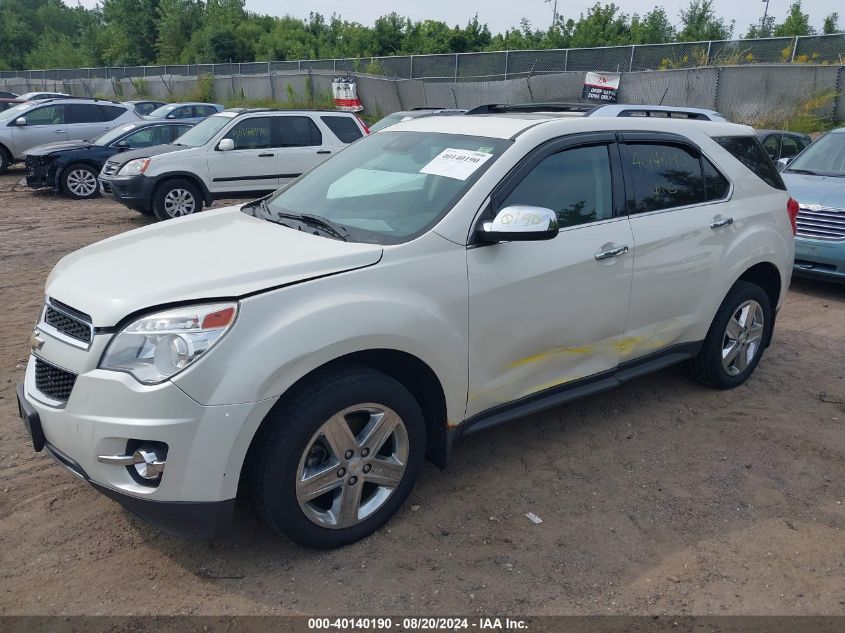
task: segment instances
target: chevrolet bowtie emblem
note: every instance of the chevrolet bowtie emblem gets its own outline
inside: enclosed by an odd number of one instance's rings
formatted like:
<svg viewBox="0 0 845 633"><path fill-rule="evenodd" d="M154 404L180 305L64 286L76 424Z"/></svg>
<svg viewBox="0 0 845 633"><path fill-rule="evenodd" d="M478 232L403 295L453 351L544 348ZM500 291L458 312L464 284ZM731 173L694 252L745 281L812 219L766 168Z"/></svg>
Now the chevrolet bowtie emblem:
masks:
<svg viewBox="0 0 845 633"><path fill-rule="evenodd" d="M32 352L39 351L43 346L45 342L40 336L39 330L33 330L30 337L30 344Z"/></svg>

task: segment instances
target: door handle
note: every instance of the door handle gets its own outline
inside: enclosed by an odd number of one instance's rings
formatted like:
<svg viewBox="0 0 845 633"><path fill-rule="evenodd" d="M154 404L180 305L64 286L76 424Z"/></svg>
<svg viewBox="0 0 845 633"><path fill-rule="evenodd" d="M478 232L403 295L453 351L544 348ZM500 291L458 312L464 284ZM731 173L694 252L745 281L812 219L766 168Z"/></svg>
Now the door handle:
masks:
<svg viewBox="0 0 845 633"><path fill-rule="evenodd" d="M710 222L710 229L716 229L727 226L733 224L733 217L726 217L718 215Z"/></svg>
<svg viewBox="0 0 845 633"><path fill-rule="evenodd" d="M599 261L601 260L610 259L624 254L629 251L629 247L626 245L622 245L620 246L614 246L606 250L599 251L595 253L595 260Z"/></svg>
<svg viewBox="0 0 845 633"><path fill-rule="evenodd" d="M261 153L263 154L259 154L258 157L274 157L274 154L272 153Z"/></svg>
<svg viewBox="0 0 845 633"><path fill-rule="evenodd" d="M63 130L54 130L53 133L56 134L63 134L66 132Z"/></svg>
<svg viewBox="0 0 845 633"><path fill-rule="evenodd" d="M320 150L315 153L319 154L329 154L332 152L329 150Z"/></svg>

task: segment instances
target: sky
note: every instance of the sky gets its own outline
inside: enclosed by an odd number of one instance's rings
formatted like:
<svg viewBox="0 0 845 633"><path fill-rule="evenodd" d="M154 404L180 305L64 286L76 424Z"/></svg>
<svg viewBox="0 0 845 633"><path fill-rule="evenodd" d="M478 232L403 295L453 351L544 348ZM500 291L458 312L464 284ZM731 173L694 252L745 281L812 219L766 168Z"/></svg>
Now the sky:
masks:
<svg viewBox="0 0 845 633"><path fill-rule="evenodd" d="M452 26L456 24L463 26L478 12L479 22L487 23L492 33L502 32L506 29L518 25L524 16L536 27L545 28L552 20L552 3L544 0L486 0L482 3L463 0L393 0L389 1L371 0L246 0L247 10L278 16L288 14L305 19L311 11L319 12L328 17L337 12L343 19L371 25L377 17L393 11L416 20L431 19L441 20ZM714 5L718 14L728 20L736 20L735 37L743 34L751 23L760 21L766 3L761 0L715 0ZM841 8L841 0L803 0L803 11L810 14L812 24L819 29L825 16ZM575 18L595 4L596 0L558 0L558 12L567 17ZM656 6L653 0L613 0L625 14L645 14ZM770 0L768 11L780 22L785 16L792 0ZM662 4L673 23L677 24L679 8L688 4L688 0ZM97 4L96 0L80 0L84 6L91 7ZM845 11L841 10L840 25L845 21ZM64 0L68 4L76 4L76 0ZM601 0L607 4L611 0Z"/></svg>

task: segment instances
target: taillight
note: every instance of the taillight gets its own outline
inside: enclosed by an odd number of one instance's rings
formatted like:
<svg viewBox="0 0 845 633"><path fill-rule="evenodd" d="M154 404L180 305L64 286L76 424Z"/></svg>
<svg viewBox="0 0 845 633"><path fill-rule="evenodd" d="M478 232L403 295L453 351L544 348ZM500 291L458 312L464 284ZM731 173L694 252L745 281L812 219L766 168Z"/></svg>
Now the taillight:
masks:
<svg viewBox="0 0 845 633"><path fill-rule="evenodd" d="M361 125L364 129L366 135L370 134L370 130L369 128L362 118L356 114L355 115Z"/></svg>
<svg viewBox="0 0 845 633"><path fill-rule="evenodd" d="M787 203L787 210L790 221L793 234L794 236L797 232L797 218L799 211L799 204L794 198L790 197Z"/></svg>

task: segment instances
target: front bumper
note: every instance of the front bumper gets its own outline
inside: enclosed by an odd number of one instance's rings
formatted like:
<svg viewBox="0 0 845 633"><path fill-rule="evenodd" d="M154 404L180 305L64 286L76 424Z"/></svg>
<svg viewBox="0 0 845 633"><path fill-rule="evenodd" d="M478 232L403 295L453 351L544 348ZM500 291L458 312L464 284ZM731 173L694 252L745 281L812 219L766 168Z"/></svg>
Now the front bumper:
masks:
<svg viewBox="0 0 845 633"><path fill-rule="evenodd" d="M272 406L272 402L216 406L201 406L170 381L154 386L143 386L127 374L97 369L79 374L66 403L47 403L35 385L35 356L30 356L24 384L18 387L20 406L37 451L39 446L37 426L40 430L43 447L66 468L130 510L167 532L182 537L210 539L229 533L242 460L233 457L234 448L245 441L241 430L256 424ZM124 454L130 440L163 442L169 446L165 469L158 487L151 487L135 481L127 466L99 462L97 456Z"/></svg>
<svg viewBox="0 0 845 633"><path fill-rule="evenodd" d="M130 208L152 211L152 197L155 181L143 175L125 176L112 175L108 176L100 174L99 179L101 194L110 195L117 201Z"/></svg>
<svg viewBox="0 0 845 633"><path fill-rule="evenodd" d="M42 161L40 157L30 156L28 155L25 160L26 174L26 186L33 188L55 187L55 176L54 171L49 164Z"/></svg>
<svg viewBox="0 0 845 633"><path fill-rule="evenodd" d="M795 241L795 262L793 270L794 275L831 281L845 282L845 242L814 240L797 237Z"/></svg>

